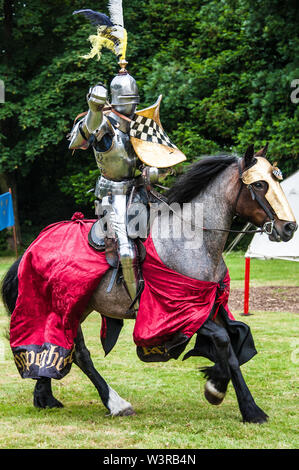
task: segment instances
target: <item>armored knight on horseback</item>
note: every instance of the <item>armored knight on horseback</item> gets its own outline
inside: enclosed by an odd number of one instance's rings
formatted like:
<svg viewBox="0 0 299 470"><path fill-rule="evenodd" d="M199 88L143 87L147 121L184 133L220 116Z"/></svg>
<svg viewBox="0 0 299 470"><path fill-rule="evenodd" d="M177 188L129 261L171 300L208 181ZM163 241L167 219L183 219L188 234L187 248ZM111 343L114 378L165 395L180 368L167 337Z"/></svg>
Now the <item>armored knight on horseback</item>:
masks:
<svg viewBox="0 0 299 470"><path fill-rule="evenodd" d="M98 25L98 35L91 37L93 48L90 55L99 54L100 46L109 44L120 58L120 71L111 84L111 105L107 106L107 90L101 83L93 87L87 97L89 110L74 127L70 136L70 148L93 148L101 174L96 186L97 212L101 218L96 222L73 216L72 220L55 223L45 228L9 270L2 283L2 299L10 315L10 343L16 365L21 377L36 380L33 396L36 408L59 408L64 405L52 395L51 379L61 379L69 372L73 361L95 385L103 403L112 416L127 416L135 413L132 405L117 394L95 368L84 340L81 324L93 310L102 315L101 342L106 355L113 349L122 326L122 319L127 318L128 297L121 286L115 283L112 296L106 288L111 271L104 254L91 250L86 240L106 217L103 209L110 212L107 222L115 232L110 235L107 229L105 238L117 241L117 269L121 263L129 294L133 298L136 291L135 276L136 252L130 229L129 209L132 202L146 200L148 187L161 169L170 167L186 158L164 134L159 118L160 97L154 106L136 112L139 100L136 82L127 72L125 58L126 30L122 27L121 0L109 0L110 17L88 10L80 10ZM214 406L223 402L230 380L234 388L243 422L264 423L268 417L256 404L245 382L240 366L250 360L256 353L250 329L246 324L235 320L228 306L230 276L222 254L234 215L238 214L257 226L273 240L289 242L297 228L296 220L279 184L282 174L266 158L267 147L256 153L252 144L242 158L230 155L207 156L190 167L187 173L168 191L167 204L204 204L208 215L204 226L196 225L196 232L204 232L204 243L194 249L184 243L190 238L184 230L180 237L163 237L157 227L170 225L168 214L160 211L152 222L152 229L144 244L148 253L143 264L144 288L133 332L138 357L145 362L177 360L195 334L194 349L188 351L183 357L203 356L215 364L202 369L207 379L204 391L205 398ZM191 211L179 220L190 226L195 225Z"/></svg>
<svg viewBox="0 0 299 470"><path fill-rule="evenodd" d="M135 111L140 100L136 81L126 70L127 63L125 57L127 34L123 26L122 1L109 1L110 18L103 14L89 10L80 10L73 13L85 15L97 28L97 35L89 38L93 47L87 58L99 56L102 46L110 47L119 59L120 70L111 83L111 103L108 102L108 90L101 82L90 89L87 98L89 110L84 117L75 124L70 134L70 149L82 149L93 148L97 164L101 174L96 184L95 195L96 214L100 217L90 233L93 240L99 240L101 232L107 248L111 240L116 241L119 263L122 268L123 276L127 290L132 300L136 299L136 277L137 269L136 260L135 233L131 233L128 227L129 216L128 207L137 206L140 213L139 222L143 222L143 230L139 228L139 234L143 232L143 239L147 236L144 229L147 225L148 191L152 183L157 183L161 175L165 176L168 168L186 159L164 132L159 117L159 108L162 97L161 96L153 106L141 111Z"/></svg>

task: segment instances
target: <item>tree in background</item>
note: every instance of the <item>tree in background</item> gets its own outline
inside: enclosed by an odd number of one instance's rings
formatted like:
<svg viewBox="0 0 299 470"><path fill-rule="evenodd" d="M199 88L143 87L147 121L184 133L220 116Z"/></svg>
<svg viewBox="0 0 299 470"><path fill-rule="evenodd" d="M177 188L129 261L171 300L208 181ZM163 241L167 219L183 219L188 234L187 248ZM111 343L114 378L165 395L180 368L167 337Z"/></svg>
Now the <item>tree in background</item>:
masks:
<svg viewBox="0 0 299 470"><path fill-rule="evenodd" d="M166 131L188 157L188 164L201 155L221 150L241 152L251 143L255 142L257 148L268 142L272 161L278 161L286 176L297 168L299 147L298 126L299 106L291 101L291 82L299 77L298 50L299 42L297 29L299 14L297 3L293 0L205 0L123 0L126 27L129 33L129 70L137 80L141 96L141 107L153 104L162 92L161 120ZM81 57L89 50L88 36L94 29L82 18L72 16L72 11L85 7L107 13L106 0L90 1L86 4L78 0L32 0L28 3L10 0L0 0L1 25L0 29L1 49L0 78L5 82L6 102L0 105L0 186L3 193L9 185L18 192L19 214L23 233L32 232L33 238L45 224L71 216L73 210L80 208L89 216L93 216L92 201L94 195L86 193L94 184L98 171L91 151L77 151L74 155L69 151L66 137L77 114L87 109L85 96L90 86L102 80L108 85L117 71L114 56L108 51L103 53L100 63L94 60L87 61Z"/></svg>

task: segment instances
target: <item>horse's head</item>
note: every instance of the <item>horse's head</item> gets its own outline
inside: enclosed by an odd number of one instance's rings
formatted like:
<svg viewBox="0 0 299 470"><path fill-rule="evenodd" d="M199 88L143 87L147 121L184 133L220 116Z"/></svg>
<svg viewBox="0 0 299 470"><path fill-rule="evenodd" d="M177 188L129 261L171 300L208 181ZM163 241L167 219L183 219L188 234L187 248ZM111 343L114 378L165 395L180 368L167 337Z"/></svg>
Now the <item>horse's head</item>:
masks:
<svg viewBox="0 0 299 470"><path fill-rule="evenodd" d="M289 241L297 229L297 224L294 215L282 189L279 181L282 180L282 175L279 169L268 161L266 157L267 149L267 145L255 154L254 150L254 146L250 145L247 150L244 157L240 162L239 167L239 175L242 182L237 202L236 211L239 215L247 219L256 226L263 226L271 241Z"/></svg>

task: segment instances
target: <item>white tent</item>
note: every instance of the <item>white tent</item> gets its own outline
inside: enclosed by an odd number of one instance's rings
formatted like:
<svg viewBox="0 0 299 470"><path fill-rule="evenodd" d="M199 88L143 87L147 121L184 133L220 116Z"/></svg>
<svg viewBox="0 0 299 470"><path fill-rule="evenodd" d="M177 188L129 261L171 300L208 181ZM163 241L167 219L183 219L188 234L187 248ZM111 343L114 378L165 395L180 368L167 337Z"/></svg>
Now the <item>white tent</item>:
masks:
<svg viewBox="0 0 299 470"><path fill-rule="evenodd" d="M266 234L255 234L246 252L245 257L267 259L273 258L280 259L290 260L299 262L299 227L293 237L289 242L271 242ZM299 225L299 170L281 183L282 188L294 213L297 222Z"/></svg>

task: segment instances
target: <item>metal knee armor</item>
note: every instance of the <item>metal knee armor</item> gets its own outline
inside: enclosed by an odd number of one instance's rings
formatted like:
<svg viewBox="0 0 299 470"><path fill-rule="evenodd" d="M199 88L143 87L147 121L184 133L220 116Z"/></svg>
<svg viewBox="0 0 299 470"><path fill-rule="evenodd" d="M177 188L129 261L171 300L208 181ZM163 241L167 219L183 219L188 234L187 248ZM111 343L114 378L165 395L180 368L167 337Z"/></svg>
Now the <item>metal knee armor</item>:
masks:
<svg viewBox="0 0 299 470"><path fill-rule="evenodd" d="M135 299L137 290L136 285L136 278L137 264L135 244L128 236L127 229L127 194L132 187L134 180L123 181L119 182L112 181L101 177L98 181L96 187L96 197L101 200L101 210L99 215L105 214L101 221L107 226L101 230L110 238L117 239L119 260L121 264L124 278L128 291L132 300Z"/></svg>

